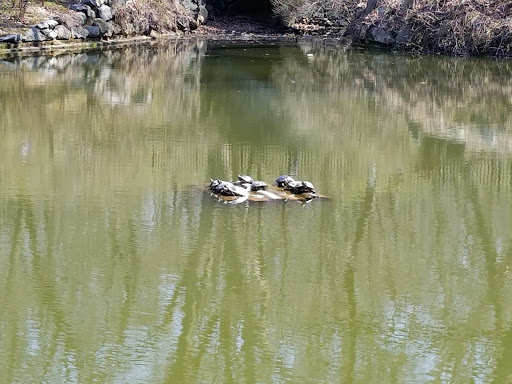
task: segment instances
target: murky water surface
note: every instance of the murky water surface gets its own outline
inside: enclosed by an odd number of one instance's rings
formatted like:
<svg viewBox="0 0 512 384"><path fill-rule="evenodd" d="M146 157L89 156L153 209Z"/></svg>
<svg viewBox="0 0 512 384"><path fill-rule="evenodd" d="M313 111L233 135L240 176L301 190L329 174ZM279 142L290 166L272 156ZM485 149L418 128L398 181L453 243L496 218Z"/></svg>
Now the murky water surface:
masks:
<svg viewBox="0 0 512 384"><path fill-rule="evenodd" d="M297 46L215 45L211 43L173 42L163 46L137 46L121 50L1 61L0 71L0 383L341 383L510 382L512 378L512 62L400 56L358 50L345 52L308 43ZM330 199L302 205L292 201L231 205L220 203L201 188L211 178L234 179L241 172L269 182L285 172L310 181Z"/></svg>

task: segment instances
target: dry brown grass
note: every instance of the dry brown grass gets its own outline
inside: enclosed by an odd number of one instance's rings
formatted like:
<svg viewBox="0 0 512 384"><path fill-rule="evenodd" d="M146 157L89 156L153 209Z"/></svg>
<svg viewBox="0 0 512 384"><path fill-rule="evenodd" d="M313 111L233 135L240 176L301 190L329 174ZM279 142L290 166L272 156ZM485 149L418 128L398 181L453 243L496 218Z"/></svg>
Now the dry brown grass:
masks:
<svg viewBox="0 0 512 384"><path fill-rule="evenodd" d="M499 56L512 56L512 2L500 0L383 0L377 1L337 0L318 1L310 0L271 0L275 11L286 23L306 33L314 32L331 33L336 29L342 34L343 32L355 42L372 40L371 31L375 28L379 28L389 33L392 38L401 35L406 37L406 44L401 43L402 48L426 52L437 52L442 54L463 56L484 54Z"/></svg>
<svg viewBox="0 0 512 384"><path fill-rule="evenodd" d="M148 35L153 31L164 33L178 30L178 25L186 13L186 11L180 3L170 0L134 0L125 6L117 1L113 1L112 6L115 12L116 22L121 28L123 35Z"/></svg>
<svg viewBox="0 0 512 384"><path fill-rule="evenodd" d="M29 2L25 0L0 0L0 34L5 33L18 33L20 28L24 28L36 24L41 21L54 18L59 19L66 25L72 27L76 24L74 12L68 9L69 4L67 0L45 1L33 1Z"/></svg>
<svg viewBox="0 0 512 384"><path fill-rule="evenodd" d="M512 24L509 18L512 3L499 0L449 0L409 1L408 6L404 6L404 2L398 2L391 0L384 0L382 5L373 11L364 22L370 25L378 26L396 34L406 24L411 30L409 46L417 49L438 52L445 54L462 56L483 54L502 55L510 55L512 46Z"/></svg>

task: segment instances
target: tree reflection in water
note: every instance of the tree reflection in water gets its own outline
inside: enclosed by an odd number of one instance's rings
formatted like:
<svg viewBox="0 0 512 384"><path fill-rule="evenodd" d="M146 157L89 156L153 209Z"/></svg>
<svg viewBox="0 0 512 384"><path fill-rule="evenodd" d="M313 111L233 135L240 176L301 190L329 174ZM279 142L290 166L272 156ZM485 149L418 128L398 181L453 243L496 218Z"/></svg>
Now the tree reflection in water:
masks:
<svg viewBox="0 0 512 384"><path fill-rule="evenodd" d="M512 374L509 364L512 346L509 300L511 245L510 77L511 63L416 57L342 50L306 42L296 47L207 44L189 41L137 46L122 50L13 60L0 67L0 257L0 334L1 382L342 382L507 381ZM231 178L242 171L269 182L287 171L309 180L333 199L306 205L278 202L241 206L221 205L204 193L202 186L211 176Z"/></svg>

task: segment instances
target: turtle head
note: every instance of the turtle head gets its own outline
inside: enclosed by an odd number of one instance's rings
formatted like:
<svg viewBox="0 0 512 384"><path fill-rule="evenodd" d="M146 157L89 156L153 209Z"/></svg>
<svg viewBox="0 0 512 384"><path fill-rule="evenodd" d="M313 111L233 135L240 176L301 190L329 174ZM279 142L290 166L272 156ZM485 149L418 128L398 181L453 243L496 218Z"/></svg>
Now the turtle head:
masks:
<svg viewBox="0 0 512 384"><path fill-rule="evenodd" d="M210 188L214 188L220 185L221 183L222 182L218 179L211 179L210 177Z"/></svg>
<svg viewBox="0 0 512 384"><path fill-rule="evenodd" d="M243 183L248 183L252 184L254 182L253 178L247 175L237 175L239 181Z"/></svg>

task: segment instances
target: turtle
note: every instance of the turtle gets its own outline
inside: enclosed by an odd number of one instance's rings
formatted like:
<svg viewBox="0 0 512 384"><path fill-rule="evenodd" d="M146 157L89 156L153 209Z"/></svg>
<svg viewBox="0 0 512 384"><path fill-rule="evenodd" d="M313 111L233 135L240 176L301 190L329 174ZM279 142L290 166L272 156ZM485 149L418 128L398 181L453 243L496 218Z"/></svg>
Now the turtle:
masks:
<svg viewBox="0 0 512 384"><path fill-rule="evenodd" d="M225 181L218 179L210 179L210 187L209 185L210 190L214 192L215 193L225 195L231 195L231 192L230 192L233 188L233 184L230 182Z"/></svg>
<svg viewBox="0 0 512 384"><path fill-rule="evenodd" d="M224 196L236 196L233 183L227 182L222 184L218 187L217 192L218 193Z"/></svg>
<svg viewBox="0 0 512 384"><path fill-rule="evenodd" d="M286 190L294 191L296 188L300 187L301 183L301 181L292 180L284 184L283 188Z"/></svg>
<svg viewBox="0 0 512 384"><path fill-rule="evenodd" d="M261 181L253 181L253 182L251 185L251 190L255 191L262 190L266 189L267 185L265 182Z"/></svg>
<svg viewBox="0 0 512 384"><path fill-rule="evenodd" d="M218 179L211 179L210 177L210 184L209 186L210 190L215 191L223 182L222 180Z"/></svg>
<svg viewBox="0 0 512 384"><path fill-rule="evenodd" d="M251 184L247 183L244 183L239 186L233 183L229 182L223 182L214 189L214 193L216 193L225 196L249 196L251 188Z"/></svg>
<svg viewBox="0 0 512 384"><path fill-rule="evenodd" d="M292 189L295 194L311 193L315 194L316 192L312 183L308 181L299 181L298 184L295 184Z"/></svg>
<svg viewBox="0 0 512 384"><path fill-rule="evenodd" d="M287 175L283 175L279 177L275 180L275 181L278 187L285 188L290 183L294 181L295 181L291 176Z"/></svg>
<svg viewBox="0 0 512 384"><path fill-rule="evenodd" d="M251 177L247 175L237 175L238 179L241 183L247 183L252 184L254 181L255 180Z"/></svg>

